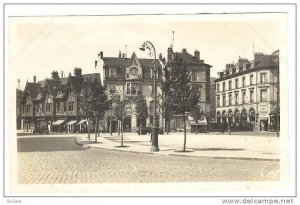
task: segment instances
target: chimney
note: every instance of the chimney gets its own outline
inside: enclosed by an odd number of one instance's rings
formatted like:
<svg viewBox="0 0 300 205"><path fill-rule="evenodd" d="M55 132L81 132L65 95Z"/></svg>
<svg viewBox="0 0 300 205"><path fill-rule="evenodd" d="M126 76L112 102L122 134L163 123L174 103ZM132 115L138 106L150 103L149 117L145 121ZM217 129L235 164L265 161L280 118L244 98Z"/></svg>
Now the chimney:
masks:
<svg viewBox="0 0 300 205"><path fill-rule="evenodd" d="M34 74L33 78L33 82L36 83L36 76Z"/></svg>
<svg viewBox="0 0 300 205"><path fill-rule="evenodd" d="M121 54L122 56L120 49L119 51L119 59L121 59Z"/></svg>
<svg viewBox="0 0 300 205"><path fill-rule="evenodd" d="M20 90L21 90L20 79L18 79L17 82L17 89Z"/></svg>
<svg viewBox="0 0 300 205"><path fill-rule="evenodd" d="M188 52L187 51L186 48L183 48L182 51L184 53Z"/></svg>
<svg viewBox="0 0 300 205"><path fill-rule="evenodd" d="M99 61L95 60L95 69L97 66L97 62Z"/></svg>
<svg viewBox="0 0 300 205"><path fill-rule="evenodd" d="M196 60L196 61L200 61L200 53L197 49L196 51L195 49L194 56Z"/></svg>
<svg viewBox="0 0 300 205"><path fill-rule="evenodd" d="M166 65L166 59L165 56L162 60L163 64Z"/></svg>
<svg viewBox="0 0 300 205"><path fill-rule="evenodd" d="M55 80L59 80L59 75L57 71L54 71L50 74L52 75L52 79Z"/></svg>
<svg viewBox="0 0 300 205"><path fill-rule="evenodd" d="M102 50L99 54L100 59L103 59L103 52Z"/></svg>
<svg viewBox="0 0 300 205"><path fill-rule="evenodd" d="M169 46L167 53L168 53L167 59L168 63L173 57L173 49L170 47Z"/></svg>
<svg viewBox="0 0 300 205"><path fill-rule="evenodd" d="M159 57L159 61L162 61L162 54L160 52Z"/></svg>
<svg viewBox="0 0 300 205"><path fill-rule="evenodd" d="M64 72L62 70L61 72L61 78L65 77L64 76Z"/></svg>
<svg viewBox="0 0 300 205"><path fill-rule="evenodd" d="M81 68L75 68L74 71L74 76L77 77L81 77L82 76L82 72Z"/></svg>

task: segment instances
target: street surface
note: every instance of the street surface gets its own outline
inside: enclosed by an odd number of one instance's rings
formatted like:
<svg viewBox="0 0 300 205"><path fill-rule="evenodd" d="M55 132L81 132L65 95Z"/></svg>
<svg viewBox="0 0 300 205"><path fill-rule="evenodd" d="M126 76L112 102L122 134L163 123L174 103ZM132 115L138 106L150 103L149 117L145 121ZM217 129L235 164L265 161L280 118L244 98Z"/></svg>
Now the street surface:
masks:
<svg viewBox="0 0 300 205"><path fill-rule="evenodd" d="M75 137L51 136L45 136L23 137L18 137L18 163L19 183L24 184L59 184L82 183L148 183L171 182L231 181L249 181L272 180L279 180L280 175L279 170L279 162L275 161L249 160L229 160L208 158L173 156L166 156L113 151L112 150L92 149L85 148L74 143Z"/></svg>

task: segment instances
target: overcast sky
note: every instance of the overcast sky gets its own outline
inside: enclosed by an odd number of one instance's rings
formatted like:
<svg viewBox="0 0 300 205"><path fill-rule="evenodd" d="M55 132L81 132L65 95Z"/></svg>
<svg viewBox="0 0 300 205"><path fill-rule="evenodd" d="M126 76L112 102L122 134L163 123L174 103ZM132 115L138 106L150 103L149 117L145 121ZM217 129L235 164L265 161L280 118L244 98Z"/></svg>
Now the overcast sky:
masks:
<svg viewBox="0 0 300 205"><path fill-rule="evenodd" d="M151 41L154 45L158 53L162 53L166 58L167 48L172 44L172 31L175 30L174 43L174 51L180 51L185 47L189 53L193 54L196 49L200 51L200 58L212 66L210 75L216 77L218 72L224 69L226 63L236 62L239 56L253 60L253 47L255 52L261 52L269 54L280 48L285 39L283 34L286 29L278 21L286 18L285 14L257 14L229 15L180 15L114 16L36 17L9 17L9 40L8 44L9 54L8 58L9 72L13 72L15 81L20 78L22 88L27 80L31 82L34 74L40 80L50 77L53 70L64 71L67 76L76 67L82 67L83 74L92 72L94 68L94 62L99 52L103 51L105 57L117 57L119 49L124 52L127 44L127 53L129 58L134 50L138 57L148 58L147 54L139 50L140 45L146 40Z"/></svg>

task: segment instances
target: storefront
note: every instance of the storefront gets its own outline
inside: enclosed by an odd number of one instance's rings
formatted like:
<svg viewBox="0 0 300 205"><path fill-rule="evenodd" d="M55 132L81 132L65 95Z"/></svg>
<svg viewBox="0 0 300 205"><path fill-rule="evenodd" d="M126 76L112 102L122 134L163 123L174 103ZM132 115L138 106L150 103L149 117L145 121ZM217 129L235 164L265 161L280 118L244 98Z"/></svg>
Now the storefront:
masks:
<svg viewBox="0 0 300 205"><path fill-rule="evenodd" d="M236 128L237 127L239 126L240 118L240 114L239 110L236 110L234 116L234 120Z"/></svg>
<svg viewBox="0 0 300 205"><path fill-rule="evenodd" d="M244 126L247 124L247 112L244 108L244 110L242 110L241 115L241 125Z"/></svg>
<svg viewBox="0 0 300 205"><path fill-rule="evenodd" d="M217 112L217 118L216 116L217 122L217 124L221 124L221 113L219 112Z"/></svg>
<svg viewBox="0 0 300 205"><path fill-rule="evenodd" d="M227 123L227 115L226 111L223 111L222 114L222 123L225 124Z"/></svg>
<svg viewBox="0 0 300 205"><path fill-rule="evenodd" d="M231 127L233 123L233 114L232 110L229 110L228 115L228 121L230 124Z"/></svg>

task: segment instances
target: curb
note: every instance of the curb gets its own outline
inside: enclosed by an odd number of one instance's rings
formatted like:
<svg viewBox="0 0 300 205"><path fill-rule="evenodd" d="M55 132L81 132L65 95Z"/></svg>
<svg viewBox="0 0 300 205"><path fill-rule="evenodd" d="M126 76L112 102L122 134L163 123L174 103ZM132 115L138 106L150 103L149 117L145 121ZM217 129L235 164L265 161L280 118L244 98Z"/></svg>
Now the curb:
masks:
<svg viewBox="0 0 300 205"><path fill-rule="evenodd" d="M86 147L90 149L96 149L109 150L121 152L127 152L132 153L145 154L161 156L181 157L191 157L195 158L212 159L216 159L235 160L240 160L259 161L274 161L279 162L280 160L281 159L276 159L260 158L242 157L218 157L200 156L193 156L181 154L163 154L152 152L144 152L128 150L123 150L111 148L95 147L91 146L87 144ZM78 142L76 137L76 139L74 140L76 144L83 147L84 145Z"/></svg>

